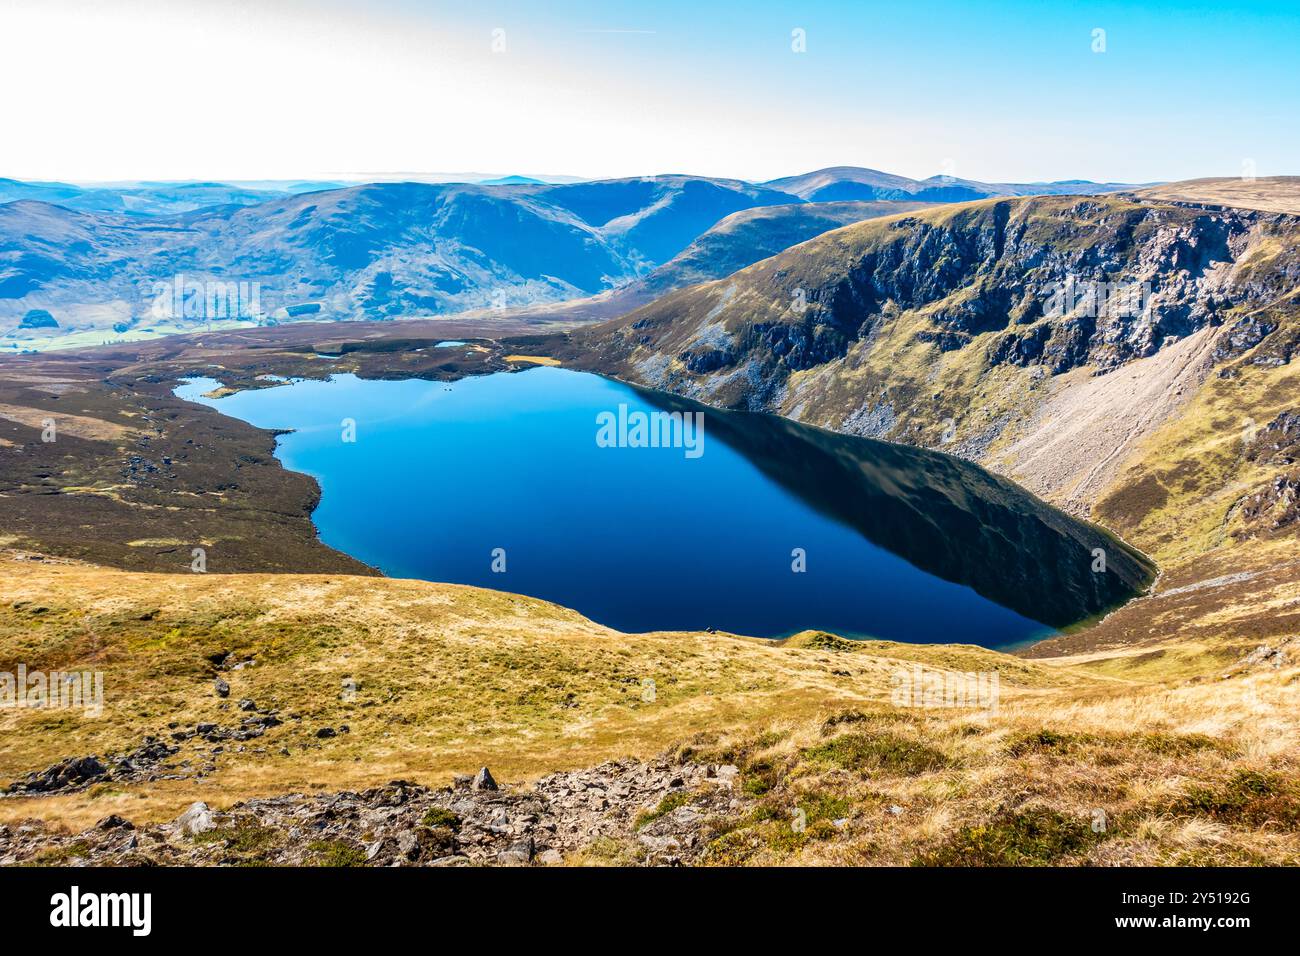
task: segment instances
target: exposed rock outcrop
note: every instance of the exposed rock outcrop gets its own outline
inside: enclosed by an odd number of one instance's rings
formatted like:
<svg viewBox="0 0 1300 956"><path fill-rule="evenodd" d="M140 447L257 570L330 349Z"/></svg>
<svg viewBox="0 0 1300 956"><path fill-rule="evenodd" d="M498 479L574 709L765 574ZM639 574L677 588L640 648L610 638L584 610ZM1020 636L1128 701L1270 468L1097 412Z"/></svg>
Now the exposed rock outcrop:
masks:
<svg viewBox="0 0 1300 956"><path fill-rule="evenodd" d="M734 790L737 768L662 760L651 762L611 761L592 768L552 774L530 787L483 787L463 776L451 787L436 790L401 780L364 791L314 795L297 794L249 800L221 812L197 802L171 823L138 825L114 815L78 834L63 833L39 822L0 827L0 865L44 861L78 865L229 865L249 862L270 865L556 865L600 839L618 840L639 864L666 865L695 861L704 850L703 829L707 817L734 812L745 802ZM492 777L485 767L479 776Z"/></svg>
<svg viewBox="0 0 1300 956"><path fill-rule="evenodd" d="M163 763L180 749L154 737L147 737L139 747L103 760L94 754L62 760L43 771L31 773L21 780L13 782L7 789L0 790L0 794L19 795L41 795L82 790L91 785L103 781L155 780L164 774Z"/></svg>
<svg viewBox="0 0 1300 956"><path fill-rule="evenodd" d="M792 373L823 370L867 384L862 374L873 363L928 344L938 353L968 351L975 366L1042 366L1055 375L1086 365L1108 370L1207 327L1231 323L1218 349L1224 360L1254 349L1278 328L1275 318L1240 311L1281 297L1300 280L1300 256L1293 251L1263 261L1262 251L1300 232L1298 217L1245 210L1189 208L1098 197L1040 197L996 201L853 225L823 235L716 283L704 284L667 296L620 321L573 336L605 368L642 367L651 352L674 359L646 384L722 404L790 413L803 386L759 394L720 373L753 361L763 370L757 379L785 381ZM846 391L805 419L835 427L859 406L861 393Z"/></svg>

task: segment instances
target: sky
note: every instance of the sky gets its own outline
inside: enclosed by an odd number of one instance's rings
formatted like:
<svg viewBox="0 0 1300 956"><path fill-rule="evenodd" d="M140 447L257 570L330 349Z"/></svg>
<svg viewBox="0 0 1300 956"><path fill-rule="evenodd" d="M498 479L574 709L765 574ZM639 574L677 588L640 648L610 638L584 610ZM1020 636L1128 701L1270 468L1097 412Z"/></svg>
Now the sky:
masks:
<svg viewBox="0 0 1300 956"><path fill-rule="evenodd" d="M938 174L1006 182L1070 179L1141 182L1199 177L1300 174L1300 0L1104 3L1063 0L959 2L728 2L687 0L528 3L302 0L0 0L0 177L78 182L165 179L384 178L407 173L562 174L589 178L684 173L764 180L834 165L861 165L919 178Z"/></svg>

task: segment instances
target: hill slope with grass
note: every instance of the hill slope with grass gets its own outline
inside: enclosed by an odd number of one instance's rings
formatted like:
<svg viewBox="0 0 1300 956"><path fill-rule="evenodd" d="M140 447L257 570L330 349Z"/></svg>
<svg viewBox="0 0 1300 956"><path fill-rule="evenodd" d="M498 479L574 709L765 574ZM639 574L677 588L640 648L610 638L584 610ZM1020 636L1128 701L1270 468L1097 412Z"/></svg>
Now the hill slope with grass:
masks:
<svg viewBox="0 0 1300 956"><path fill-rule="evenodd" d="M904 863L944 865L1051 864L1294 863L1300 850L1294 659L1271 665L1232 647L1172 649L1169 654L1028 661L975 647L849 642L814 632L776 643L718 634L620 634L543 601L465 587L331 575L156 575L6 558L0 585L0 669L97 670L104 674L104 711L0 709L0 781L23 780L59 763L64 785L49 792L15 789L0 799L0 860L11 863L246 863L487 862ZM997 698L924 697L919 689L974 677L996 682ZM505 789L498 793L447 783L485 764ZM67 770L67 759L91 757L105 770L83 778ZM207 806L183 826L167 823L197 800ZM902 699L899 688L916 674L924 678Z"/></svg>
<svg viewBox="0 0 1300 956"><path fill-rule="evenodd" d="M506 314L521 319L579 323L611 318L631 312L665 294L696 283L722 278L754 263L821 234L853 222L927 208L930 202L883 201L815 202L754 207L730 214L705 231L675 256L643 276L595 296L563 302L508 310Z"/></svg>
<svg viewBox="0 0 1300 956"><path fill-rule="evenodd" d="M1300 215L1300 176L1277 176L1252 178L1236 177L1208 178L1168 183L1137 190L1135 194L1140 197L1160 201L1208 204Z"/></svg>
<svg viewBox="0 0 1300 956"><path fill-rule="evenodd" d="M722 278L763 259L836 228L865 220L926 209L931 203L905 201L852 201L848 202L813 202L797 205L762 206L731 214L718 222L675 256L641 280L640 285L651 297L704 281Z"/></svg>

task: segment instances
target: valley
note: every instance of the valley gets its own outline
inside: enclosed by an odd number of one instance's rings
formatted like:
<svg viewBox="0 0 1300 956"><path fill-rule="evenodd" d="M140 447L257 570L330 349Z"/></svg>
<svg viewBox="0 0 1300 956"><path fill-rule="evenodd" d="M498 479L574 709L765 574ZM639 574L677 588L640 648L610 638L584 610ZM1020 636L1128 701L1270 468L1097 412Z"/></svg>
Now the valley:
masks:
<svg viewBox="0 0 1300 956"><path fill-rule="evenodd" d="M1292 455L1288 435L1298 389L1291 352L1297 335L1300 219L1291 215L1113 197L1086 199L1052 197L988 201L875 220L833 231L723 279L677 292L605 326L582 329L553 338L555 352L575 364L721 406L767 410L832 429L948 451L983 464L1072 513L1092 518L1155 558L1163 570L1161 586L1185 585L1244 568L1279 576L1295 589ZM1068 277L1151 286L1151 315L1044 314L1050 290ZM1283 637L1300 624L1293 601L1235 606L1234 621ZM1107 641L1151 640L1125 628L1122 637L1101 627Z"/></svg>
<svg viewBox="0 0 1300 956"><path fill-rule="evenodd" d="M522 863L1295 864L1300 818L1295 748L1300 562L1295 558L1298 218L1283 189L1247 207L1222 203L1231 193L1193 183L1092 195L1013 196L891 210L896 198L846 198L805 224L802 203L729 211L691 240L636 214L605 237L621 257L635 237L670 273L631 270L626 313L596 324L590 301L393 322L298 321L0 358L0 664L104 670L107 720L39 710L0 710L0 780L20 781L56 766L57 790L0 797L0 857L7 862L299 862L391 860L395 835L364 823L389 780L413 780L411 813L430 820L405 862L517 862L521 840L533 847ZM1101 541L1140 597L1085 620L1062 617L1056 637L1004 654L957 632L939 644L844 639L833 627L806 627L779 641L701 627L613 627L553 602L493 588L379 576L373 563L332 547L313 521L327 486L277 460L275 430L219 413L223 401L319 385L336 375L383 383L462 383L598 372L610 388L650 387L660 408L703 411L709 450L725 442L774 482L825 492L812 506L883 536L889 551L1010 604L1025 594L1072 596L1094 578L1085 565L1026 549L1026 537L988 517L1002 507ZM997 708L897 706L897 675L918 665L942 683L996 674ZM1152 309L1115 315L1083 300L1058 313L1047 304L1066 279L1146 288ZM315 814L322 799L348 808L323 848L290 836L286 816ZM214 837L199 841L168 823L197 800L215 807ZM940 542L964 513L979 513L987 537L922 546L927 515ZM486 765L506 787L499 798L450 780ZM564 201L596 219L623 209L576 189ZM540 832L528 815L601 836L584 842ZM598 781L605 807L576 806L562 792ZM173 394L184 379L213 380L204 407ZM136 844L93 824L113 814L143 829ZM61 762L91 754L104 768L79 777ZM211 555L207 574L189 573L194 546ZM37 836L16 829L31 816L46 820ZM436 809L465 818L446 834Z"/></svg>

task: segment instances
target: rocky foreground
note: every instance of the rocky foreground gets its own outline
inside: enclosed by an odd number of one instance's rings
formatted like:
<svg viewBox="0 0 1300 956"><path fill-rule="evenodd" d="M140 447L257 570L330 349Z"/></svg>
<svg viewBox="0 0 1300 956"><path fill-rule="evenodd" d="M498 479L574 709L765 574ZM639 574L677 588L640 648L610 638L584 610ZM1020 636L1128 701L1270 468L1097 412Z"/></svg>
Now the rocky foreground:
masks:
<svg viewBox="0 0 1300 956"><path fill-rule="evenodd" d="M738 811L743 801L732 791L739 772L735 766L675 762L665 759L654 762L614 761L583 770L552 774L529 788L500 787L485 767L474 777L458 776L449 788L434 789L404 781L362 791L312 795L296 794L246 801L221 812L197 802L173 822L137 826L115 814L82 833L65 833L37 820L0 828L0 865L132 866L137 865L367 865L371 866L558 865L601 841L619 846L620 863L673 866L698 860L708 842L700 837L706 820Z"/></svg>

